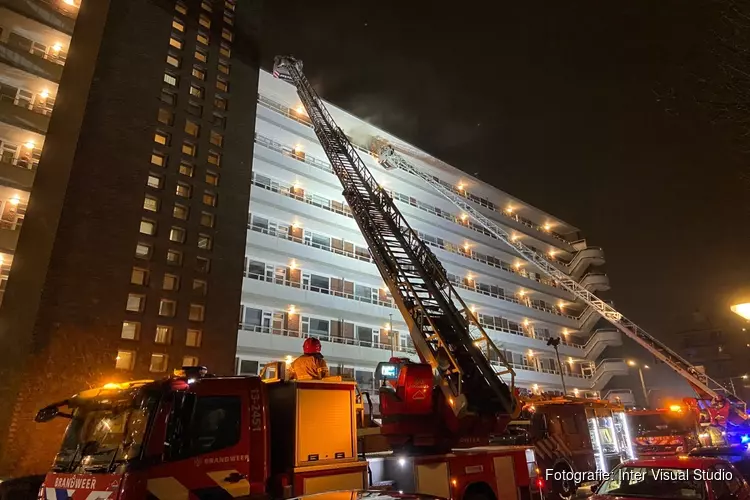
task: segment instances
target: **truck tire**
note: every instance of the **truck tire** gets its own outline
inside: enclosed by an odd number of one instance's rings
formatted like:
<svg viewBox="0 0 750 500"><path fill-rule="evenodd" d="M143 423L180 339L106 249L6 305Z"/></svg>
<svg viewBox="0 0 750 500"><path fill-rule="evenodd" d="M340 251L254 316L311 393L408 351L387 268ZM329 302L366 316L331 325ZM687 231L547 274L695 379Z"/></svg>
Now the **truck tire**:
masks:
<svg viewBox="0 0 750 500"><path fill-rule="evenodd" d="M487 485L483 483L476 483L469 486L466 490L461 500L496 500L495 496L491 488Z"/></svg>
<svg viewBox="0 0 750 500"><path fill-rule="evenodd" d="M567 500L571 498L576 494L577 486L573 480L563 480L557 481L553 480L550 484L551 496L551 500ZM560 463L555 466L553 470L556 472L572 473L572 470L567 463Z"/></svg>

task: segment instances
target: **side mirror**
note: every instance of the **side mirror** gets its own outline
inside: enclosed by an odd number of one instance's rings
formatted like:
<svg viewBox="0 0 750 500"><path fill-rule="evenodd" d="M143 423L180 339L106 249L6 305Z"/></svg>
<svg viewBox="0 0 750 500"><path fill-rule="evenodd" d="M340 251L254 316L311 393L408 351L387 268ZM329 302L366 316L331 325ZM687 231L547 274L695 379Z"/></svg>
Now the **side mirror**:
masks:
<svg viewBox="0 0 750 500"><path fill-rule="evenodd" d="M43 423L48 422L52 420L59 414L59 410L57 406L49 406L39 410L36 415L34 420L38 423Z"/></svg>

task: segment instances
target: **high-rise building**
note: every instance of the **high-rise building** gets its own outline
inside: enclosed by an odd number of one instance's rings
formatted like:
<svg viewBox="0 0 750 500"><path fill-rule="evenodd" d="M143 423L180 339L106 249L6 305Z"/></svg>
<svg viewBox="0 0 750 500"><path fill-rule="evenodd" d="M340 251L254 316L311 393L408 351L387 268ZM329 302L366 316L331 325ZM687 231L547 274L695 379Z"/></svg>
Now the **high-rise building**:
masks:
<svg viewBox="0 0 750 500"><path fill-rule="evenodd" d="M64 422L35 425L32 416L39 407L65 398L85 388L120 379L160 377L183 365L207 364L219 372L233 370L241 289L252 154L258 74L258 2L227 0L82 0L0 0L0 242L5 269L12 263L0 316L0 446L2 475L32 472L50 465Z"/></svg>
<svg viewBox="0 0 750 500"><path fill-rule="evenodd" d="M303 337L314 336L323 341L323 351L333 372L353 377L365 388L372 388L374 367L392 355L416 357L405 324L392 302L341 192L342 188L332 170L293 87L261 71L255 137L255 150L237 359L237 373L256 374L268 360L290 359L300 353ZM608 277L597 269L605 262L601 248L588 246L577 228L408 145L397 138L329 104L334 119L350 137L379 183L388 190L407 220L440 259L465 302L473 306L479 320L517 372L517 385L534 392L562 392L561 369L569 393L583 395L599 391L612 376L628 373L623 360L596 360L607 346L621 345L621 334L613 328L597 329L598 315L524 261L422 181L402 171L385 171L366 150L370 138L380 136L414 151L413 164L430 173L522 241L550 257L559 267L593 292L609 289ZM561 368L547 339L560 336Z"/></svg>

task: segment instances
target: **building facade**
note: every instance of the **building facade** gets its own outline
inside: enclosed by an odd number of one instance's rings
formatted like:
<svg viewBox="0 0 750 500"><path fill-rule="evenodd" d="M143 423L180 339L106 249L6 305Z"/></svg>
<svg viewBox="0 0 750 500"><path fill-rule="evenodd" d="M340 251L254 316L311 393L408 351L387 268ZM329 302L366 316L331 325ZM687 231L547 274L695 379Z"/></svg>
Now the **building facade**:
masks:
<svg viewBox="0 0 750 500"><path fill-rule="evenodd" d="M377 363L395 355L416 358L405 324L394 306L341 193L341 187L313 131L293 87L261 71L255 137L255 150L236 368L239 374L256 374L269 360L290 359L299 353L305 336L315 336L323 341L323 351L333 372L356 378L363 388L373 388L373 373ZM605 347L621 345L620 333L611 328L597 329L599 316L538 272L423 182L402 171L385 171L367 151L370 138L381 137L414 151L413 164L434 175L523 242L548 255L564 271L594 292L609 289L608 277L596 269L604 263L602 249L588 246L574 227L412 147L330 104L331 114L356 146L378 182L387 189L406 218L443 263L454 285L517 372L517 385L533 392L562 392L561 373L569 393L583 395L599 391L612 376L628 373L625 363L620 359L598 360ZM559 368L553 349L546 344L550 337L561 337Z"/></svg>
<svg viewBox="0 0 750 500"><path fill-rule="evenodd" d="M2 377L0 420L1 476L44 470L54 454L64 422L33 424L35 410L85 389L111 381L161 377L184 365L208 364L218 371L232 371L235 353L237 308L240 303L253 142L246 140L254 131L258 67L258 2L227 0L82 0L2 0L0 43L0 139L4 140L0 198L7 193L9 209L0 199L3 221L24 227L2 260L11 266L0 317L0 349ZM11 238L0 234L0 245Z"/></svg>

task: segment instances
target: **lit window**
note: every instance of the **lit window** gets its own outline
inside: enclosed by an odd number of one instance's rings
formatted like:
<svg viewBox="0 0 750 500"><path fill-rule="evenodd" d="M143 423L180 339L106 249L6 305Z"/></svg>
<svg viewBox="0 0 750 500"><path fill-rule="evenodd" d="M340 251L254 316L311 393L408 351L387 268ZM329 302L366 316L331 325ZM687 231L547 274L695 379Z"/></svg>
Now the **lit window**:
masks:
<svg viewBox="0 0 750 500"><path fill-rule="evenodd" d="M212 206L216 206L217 196L216 194L208 191L204 191L203 197L202 200L205 205Z"/></svg>
<svg viewBox="0 0 750 500"><path fill-rule="evenodd" d="M234 3L228 0L225 0L225 2L224 4L226 9L230 11L234 11L235 10L235 6Z"/></svg>
<svg viewBox="0 0 750 500"><path fill-rule="evenodd" d="M167 133L159 131L156 131L154 137L154 142L161 145L165 145L165 146L169 145L170 139L170 135Z"/></svg>
<svg viewBox="0 0 750 500"><path fill-rule="evenodd" d="M229 73L229 68L228 64L222 61L218 64L218 68L219 72L224 73L222 74L228 75Z"/></svg>
<svg viewBox="0 0 750 500"><path fill-rule="evenodd" d="M168 125L171 125L173 121L173 113L165 108L160 108L158 113L157 120L161 123Z"/></svg>
<svg viewBox="0 0 750 500"><path fill-rule="evenodd" d="M190 198L191 194L191 186L187 184L183 183L178 183L176 189L176 195L182 197L186 198Z"/></svg>
<svg viewBox="0 0 750 500"><path fill-rule="evenodd" d="M186 337L186 346L191 347L200 347L202 338L202 334L201 330L192 329L188 329Z"/></svg>
<svg viewBox="0 0 750 500"><path fill-rule="evenodd" d="M153 236L156 231L156 222L143 219L140 224L140 228L139 230L141 234L149 235Z"/></svg>
<svg viewBox="0 0 750 500"><path fill-rule="evenodd" d="M208 1L204 0L201 3L201 8L209 12L212 12L212 7Z"/></svg>
<svg viewBox="0 0 750 500"><path fill-rule="evenodd" d="M157 212L159 208L159 199L149 195L146 195L144 199L143 208L148 211Z"/></svg>
<svg viewBox="0 0 750 500"><path fill-rule="evenodd" d="M192 76L196 78L201 80L205 80L206 74L205 70L197 66L194 66L192 70Z"/></svg>
<svg viewBox="0 0 750 500"><path fill-rule="evenodd" d="M219 175L216 173L209 171L207 171L205 175L205 182L210 185L216 186L218 185Z"/></svg>
<svg viewBox="0 0 750 500"><path fill-rule="evenodd" d="M149 187L157 189L161 189L162 185L162 177L152 174L151 173L148 177L147 184Z"/></svg>
<svg viewBox="0 0 750 500"><path fill-rule="evenodd" d="M199 19L199 24L207 29L210 28L211 24L210 18L204 14L200 14Z"/></svg>
<svg viewBox="0 0 750 500"><path fill-rule="evenodd" d="M222 147L223 143L223 136L217 132L212 130L210 132L210 143L216 146Z"/></svg>
<svg viewBox="0 0 750 500"><path fill-rule="evenodd" d="M190 156L195 156L197 151L197 148L195 144L185 141L184 140L182 147L182 153L183 153Z"/></svg>
<svg viewBox="0 0 750 500"><path fill-rule="evenodd" d="M173 330L172 327L160 325L156 327L154 342L157 344L171 344L172 340L172 334Z"/></svg>
<svg viewBox="0 0 750 500"><path fill-rule="evenodd" d="M191 85L190 88L190 95L202 99L204 96L204 89L201 87L195 85Z"/></svg>
<svg viewBox="0 0 750 500"><path fill-rule="evenodd" d="M125 321L122 323L121 336L122 339L133 340L138 340L139 336L140 328L140 322L135 322Z"/></svg>
<svg viewBox="0 0 750 500"><path fill-rule="evenodd" d="M145 296L138 294L134 294L130 293L128 297L126 304L126 311L131 312L142 312L145 304Z"/></svg>
<svg viewBox="0 0 750 500"><path fill-rule="evenodd" d="M199 32L196 38L198 43L200 43L204 45L208 45L209 43L208 35L202 32Z"/></svg>
<svg viewBox="0 0 750 500"><path fill-rule="evenodd" d="M150 372L165 372L167 369L168 361L168 357L166 354L156 353L152 353L151 357L149 369Z"/></svg>
<svg viewBox="0 0 750 500"><path fill-rule="evenodd" d="M215 96L214 101L214 107L221 110L227 110L227 100L224 98L219 96Z"/></svg>
<svg viewBox="0 0 750 500"><path fill-rule="evenodd" d="M220 47L220 55L226 58L230 58L231 52L231 50L230 45L224 42L221 42Z"/></svg>
<svg viewBox="0 0 750 500"><path fill-rule="evenodd" d="M175 37L171 37L170 40L169 45L179 50L181 50L183 46L183 42Z"/></svg>
<svg viewBox="0 0 750 500"><path fill-rule="evenodd" d="M200 131L200 126L196 123L190 120L186 120L185 126L184 130L186 134L196 137L199 135Z"/></svg>
<svg viewBox="0 0 750 500"><path fill-rule="evenodd" d="M181 265L182 261L182 253L179 251L170 249L167 253L167 263L171 265Z"/></svg>
<svg viewBox="0 0 750 500"><path fill-rule="evenodd" d="M134 267L131 272L131 284L138 285L147 285L148 279L148 270L140 268Z"/></svg>
<svg viewBox="0 0 750 500"><path fill-rule="evenodd" d="M185 240L186 231L182 228L178 227L171 227L169 238L171 242L183 243Z"/></svg>
<svg viewBox="0 0 750 500"><path fill-rule="evenodd" d="M184 25L179 19L175 18L172 22L172 28L180 32L184 32L185 27Z"/></svg>
<svg viewBox="0 0 750 500"><path fill-rule="evenodd" d="M223 21L227 24L231 26L233 26L234 22L234 19L229 15L225 13L225 14L223 17Z"/></svg>
<svg viewBox="0 0 750 500"><path fill-rule="evenodd" d="M173 211L173 217L178 219L185 220L188 218L189 209L187 206L180 204L175 204Z"/></svg>
<svg viewBox="0 0 750 500"><path fill-rule="evenodd" d="M200 272L209 272L210 268L210 260L206 258L202 257L197 257L197 259L196 270Z"/></svg>
<svg viewBox="0 0 750 500"><path fill-rule="evenodd" d="M176 291L179 289L179 285L180 277L177 275L166 273L163 278L162 289L169 291Z"/></svg>
<svg viewBox="0 0 750 500"><path fill-rule="evenodd" d="M192 165L185 163L181 163L179 167L179 173L186 176L191 177L194 175L194 168Z"/></svg>
<svg viewBox="0 0 750 500"><path fill-rule="evenodd" d="M180 67L180 58L171 54L168 54L166 60L167 64L168 64L176 68Z"/></svg>
<svg viewBox="0 0 750 500"><path fill-rule="evenodd" d="M158 166L165 166L166 161L166 157L164 155L157 153L152 153L151 158L151 163Z"/></svg>
<svg viewBox="0 0 750 500"><path fill-rule="evenodd" d="M187 7L181 2L179 1L176 3L175 10L178 12L184 15L188 14L187 13Z"/></svg>
<svg viewBox="0 0 750 500"><path fill-rule="evenodd" d="M134 366L135 360L135 351L118 350L115 363L115 368L122 370L132 370Z"/></svg>
<svg viewBox="0 0 750 500"><path fill-rule="evenodd" d="M158 312L159 316L168 317L173 317L176 313L176 309L177 305L175 300L161 298L159 305L159 310Z"/></svg>
<svg viewBox="0 0 750 500"><path fill-rule="evenodd" d="M164 103L168 104L169 105L174 105L176 102L176 97L175 93L166 90L162 90L160 100Z"/></svg>
<svg viewBox="0 0 750 500"><path fill-rule="evenodd" d="M165 72L164 77L164 82L172 86L177 86L178 82L178 78L175 76Z"/></svg>
<svg viewBox="0 0 750 500"><path fill-rule="evenodd" d="M189 315L189 321L196 321L200 322L204 320L204 312L205 310L203 305L195 304L190 304Z"/></svg>
<svg viewBox="0 0 750 500"><path fill-rule="evenodd" d="M221 162L221 154L217 152L211 151L209 151L207 158L208 163L218 166L220 166Z"/></svg>
<svg viewBox="0 0 750 500"><path fill-rule="evenodd" d="M228 92L228 82L220 78L217 78L216 83L216 88L220 91L224 92Z"/></svg>
<svg viewBox="0 0 750 500"><path fill-rule="evenodd" d="M214 227L214 215L210 213L206 212L202 212L200 222L201 225L207 227Z"/></svg>
<svg viewBox="0 0 750 500"><path fill-rule="evenodd" d="M212 247L212 239L209 235L200 234L198 238L198 248L206 250L210 250Z"/></svg>
<svg viewBox="0 0 750 500"><path fill-rule="evenodd" d="M206 295L207 291L207 281L203 280L194 279L193 282L192 286L193 292L199 295Z"/></svg>
<svg viewBox="0 0 750 500"><path fill-rule="evenodd" d="M150 257L151 253L151 246L143 243L138 243L136 247L135 256L138 258L146 259Z"/></svg>
<svg viewBox="0 0 750 500"><path fill-rule="evenodd" d="M227 28L223 28L222 31L222 38L230 42L233 40L233 36L232 32L228 29Z"/></svg>
<svg viewBox="0 0 750 500"><path fill-rule="evenodd" d="M207 54L201 50L196 50L194 54L195 59L202 62L207 62Z"/></svg>
<svg viewBox="0 0 750 500"><path fill-rule="evenodd" d="M185 367L194 367L198 366L199 358L195 356L185 356L183 357L182 366Z"/></svg>

